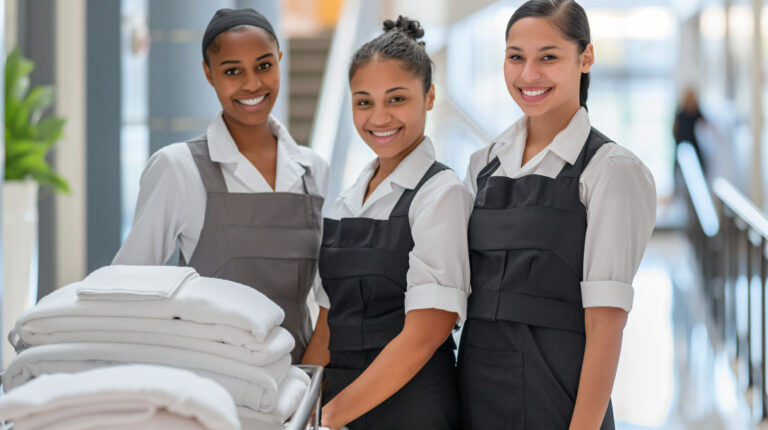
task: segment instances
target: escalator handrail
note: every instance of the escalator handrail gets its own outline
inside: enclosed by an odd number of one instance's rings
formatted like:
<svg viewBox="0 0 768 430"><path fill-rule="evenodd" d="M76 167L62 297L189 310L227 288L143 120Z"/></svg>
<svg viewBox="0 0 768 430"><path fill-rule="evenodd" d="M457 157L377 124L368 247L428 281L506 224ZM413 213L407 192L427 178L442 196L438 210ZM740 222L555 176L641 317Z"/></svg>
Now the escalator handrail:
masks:
<svg viewBox="0 0 768 430"><path fill-rule="evenodd" d="M719 222L718 217L709 188L706 181L700 161L692 144L688 142L681 142L677 147L677 155L676 159L681 171L699 223L704 233L709 237L715 237L719 230Z"/></svg>
<svg viewBox="0 0 768 430"><path fill-rule="evenodd" d="M765 213L756 206L741 192L731 183L722 177L717 177L713 183L713 191L718 198L726 206L751 229L757 233L765 239L768 239L768 218Z"/></svg>

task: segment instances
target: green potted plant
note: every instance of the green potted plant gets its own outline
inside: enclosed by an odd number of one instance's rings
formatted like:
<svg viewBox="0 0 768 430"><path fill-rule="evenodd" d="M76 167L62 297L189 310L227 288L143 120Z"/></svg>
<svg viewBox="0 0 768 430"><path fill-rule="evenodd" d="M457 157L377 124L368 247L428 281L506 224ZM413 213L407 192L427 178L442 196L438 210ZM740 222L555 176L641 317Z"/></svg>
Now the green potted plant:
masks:
<svg viewBox="0 0 768 430"><path fill-rule="evenodd" d="M37 253L37 197L39 185L47 186L56 191L69 192L68 183L53 172L45 157L55 142L61 138L65 120L53 115L45 115L53 101L53 88L49 86L40 86L30 89L30 75L35 65L20 55L17 48L7 56L4 70L5 96L5 174L2 192L2 234L4 254L4 285L2 333L7 332L29 303L31 294L36 294L36 286L30 284L36 277L32 272ZM13 356L6 349L3 353L5 363Z"/></svg>

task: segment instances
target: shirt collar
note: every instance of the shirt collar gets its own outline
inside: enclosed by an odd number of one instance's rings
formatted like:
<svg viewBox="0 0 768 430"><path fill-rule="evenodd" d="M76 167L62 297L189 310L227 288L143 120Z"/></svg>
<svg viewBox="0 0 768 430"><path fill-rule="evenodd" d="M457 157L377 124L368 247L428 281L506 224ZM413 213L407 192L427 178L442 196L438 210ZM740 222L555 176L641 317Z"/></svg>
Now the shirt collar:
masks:
<svg viewBox="0 0 768 430"><path fill-rule="evenodd" d="M425 136L424 140L410 153L404 158L390 175L382 181L363 204L362 201L369 183L379 164L378 158L374 159L364 167L354 184L342 193L340 197L351 213L356 213L372 205L375 201L392 192L393 184L405 189L412 189L416 187L423 176L435 160L436 156L435 148L430 138Z"/></svg>
<svg viewBox="0 0 768 430"><path fill-rule="evenodd" d="M274 116L270 115L268 119L268 125L272 133L277 139L277 165L275 190L287 190L297 181L301 179L309 165L309 161L302 158L297 144L287 130ZM209 152L211 160L218 163L235 165L235 175L239 175L250 168L255 169L247 158L241 154L228 129L222 117L222 112L219 112L212 120L207 129L207 135L209 146Z"/></svg>
<svg viewBox="0 0 768 430"><path fill-rule="evenodd" d="M591 125L587 111L582 107L573 116L566 127L558 133L552 141L536 158L542 159L546 153L551 152L570 164L574 164L591 130ZM497 155L508 174L520 170L527 134L527 117L523 116L494 140L494 145L488 161Z"/></svg>

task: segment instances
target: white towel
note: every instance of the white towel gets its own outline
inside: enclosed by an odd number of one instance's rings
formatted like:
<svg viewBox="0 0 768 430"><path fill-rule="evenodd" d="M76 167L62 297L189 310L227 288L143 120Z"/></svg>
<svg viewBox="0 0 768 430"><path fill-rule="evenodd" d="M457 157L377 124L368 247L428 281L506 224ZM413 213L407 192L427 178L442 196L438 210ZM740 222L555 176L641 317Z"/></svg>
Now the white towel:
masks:
<svg viewBox="0 0 768 430"><path fill-rule="evenodd" d="M176 428L200 428L214 430L234 430L240 428L232 398L224 389L212 381L183 370L157 366L132 365L99 369L73 374L44 375L0 397L0 418L13 421L16 428L43 429L52 428L52 423L56 423L56 428L82 429L99 428L124 428L129 424L144 429L155 420L167 425L176 422ZM156 417L157 412L166 412L173 416L164 416Z"/></svg>
<svg viewBox="0 0 768 430"><path fill-rule="evenodd" d="M252 333L241 329L225 325L203 324L180 320L163 320L140 318L66 316L64 317L40 318L31 320L18 329L23 342L16 341L14 345L18 353L31 346L59 343L98 342L126 343L167 346L186 350L204 352L251 365L259 366L273 363L292 351L295 342L293 336L283 327L274 327L263 342L257 342Z"/></svg>
<svg viewBox="0 0 768 430"><path fill-rule="evenodd" d="M280 383L277 404L274 410L269 413L258 412L248 408L238 407L238 413L242 422L250 423L253 422L261 422L279 424L283 424L293 416L307 391L310 381L309 376L303 371L296 367L291 367L289 375ZM243 428L253 427L250 425Z"/></svg>
<svg viewBox="0 0 768 430"><path fill-rule="evenodd" d="M115 301L158 300L171 298L174 294L187 280L198 276L195 270L190 267L160 266L130 266L116 265L102 267L89 275L80 283L77 292L79 298L85 300L110 300Z"/></svg>
<svg viewBox="0 0 768 430"><path fill-rule="evenodd" d="M153 324L157 322L173 320L196 323L185 331L189 337L195 337L200 325L233 328L250 333L250 342L264 343L271 330L282 323L284 316L283 310L263 294L251 287L225 280L203 277L197 277L184 283L174 295L172 299L135 302L127 301L78 300L77 291L79 283L71 284L55 291L45 297L34 307L28 310L17 320L14 335L18 337L18 341L27 343L25 326L43 318L73 317L138 318L145 318ZM222 331L221 336L230 335Z"/></svg>
<svg viewBox="0 0 768 430"><path fill-rule="evenodd" d="M291 368L289 354L269 366L250 366L230 360L199 352L179 350L162 346L107 343L69 343L37 346L24 351L13 360L1 378L5 390L11 390L31 379L44 374L57 373L71 373L114 364L157 364L187 369L206 377L210 377L227 389L235 400L236 404L246 406L256 411L271 412L276 408L278 396L278 384L283 381Z"/></svg>

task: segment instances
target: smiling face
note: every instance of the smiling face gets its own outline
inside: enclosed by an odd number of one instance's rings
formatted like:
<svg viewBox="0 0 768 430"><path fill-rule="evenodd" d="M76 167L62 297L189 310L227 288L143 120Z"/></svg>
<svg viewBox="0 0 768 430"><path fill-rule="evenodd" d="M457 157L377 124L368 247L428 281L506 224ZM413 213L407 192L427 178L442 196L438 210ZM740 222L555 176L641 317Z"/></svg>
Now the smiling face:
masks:
<svg viewBox="0 0 768 430"><path fill-rule="evenodd" d="M528 18L521 19L513 24L508 33L504 74L508 91L527 117L562 116L569 118L580 108L580 82L582 73L588 73L594 60L593 49L590 43L583 52L579 53L577 44L564 38L560 32L545 18Z"/></svg>
<svg viewBox="0 0 768 430"><path fill-rule="evenodd" d="M265 30L250 25L235 30L224 32L216 38L207 52L210 66L204 62L203 66L207 80L214 88L223 110L225 121L229 122L233 121L242 126L255 126L265 124L276 100L280 85L279 61L283 53L278 50L277 44Z"/></svg>
<svg viewBox="0 0 768 430"><path fill-rule="evenodd" d="M425 93L422 78L405 69L399 60L380 60L375 57L369 62L359 67L350 81L353 107L353 120L358 133L381 160L393 160L399 162L423 140L427 112L433 108L434 100L434 85Z"/></svg>

